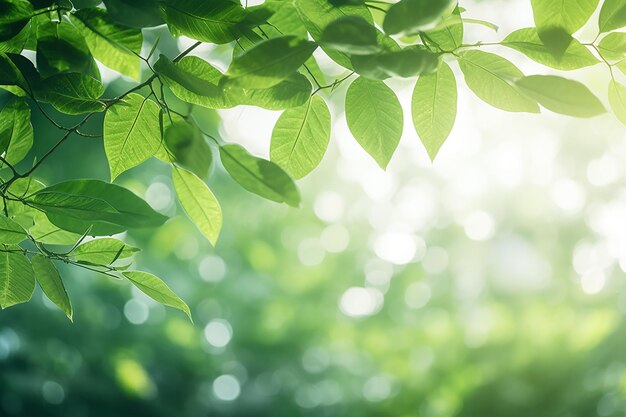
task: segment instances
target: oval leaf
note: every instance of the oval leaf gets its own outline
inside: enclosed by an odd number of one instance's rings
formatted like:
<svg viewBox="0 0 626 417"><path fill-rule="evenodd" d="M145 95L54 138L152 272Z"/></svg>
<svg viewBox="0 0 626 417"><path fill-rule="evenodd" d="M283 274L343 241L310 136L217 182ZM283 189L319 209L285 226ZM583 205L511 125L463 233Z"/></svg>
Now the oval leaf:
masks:
<svg viewBox="0 0 626 417"><path fill-rule="evenodd" d="M270 159L282 167L297 179L304 177L312 171L321 161L326 151L330 139L331 123L331 117L330 112L325 102L321 97L313 96L305 105L285 111L278 120L272 133L270 152Z"/></svg>
<svg viewBox="0 0 626 417"><path fill-rule="evenodd" d="M19 224L12 220L0 214L0 243L7 244L17 244L23 241L27 237L25 231Z"/></svg>
<svg viewBox="0 0 626 417"><path fill-rule="evenodd" d="M22 303L29 301L35 288L35 279L33 270L29 260L19 246L0 244L0 307L3 309Z"/></svg>
<svg viewBox="0 0 626 417"><path fill-rule="evenodd" d="M372 156L381 168L386 169L401 139L403 128L403 112L399 101L394 92L381 81L370 80L362 77L356 80L349 86L346 97L345 107L347 124L352 134L365 151Z"/></svg>
<svg viewBox="0 0 626 417"><path fill-rule="evenodd" d="M70 300L58 271L51 260L47 257L40 254L35 254L31 260L33 269L36 279L47 298L60 308L71 321L73 313Z"/></svg>
<svg viewBox="0 0 626 417"><path fill-rule="evenodd" d="M71 254L71 258L76 261L96 265L109 265L120 259L125 259L134 255L139 249L129 245L122 241L114 238L100 238L83 243L76 247Z"/></svg>
<svg viewBox="0 0 626 417"><path fill-rule="evenodd" d="M207 239L215 246L222 226L222 214L220 205L216 198L207 185L191 172L181 169L175 167L172 174L174 187L179 200L185 212L191 220Z"/></svg>
<svg viewBox="0 0 626 417"><path fill-rule="evenodd" d="M191 313L189 308L185 302L178 296L159 278L147 272L135 271L129 271L127 272L123 272L123 276L125 277L140 290L154 300L164 305L176 308L186 313L191 321Z"/></svg>
<svg viewBox="0 0 626 417"><path fill-rule="evenodd" d="M80 114L92 112L99 112L104 110L105 106L102 102L98 100L104 93L104 87L99 81L87 75L76 73L67 73L55 75L44 80L35 91L36 99L50 104L59 111L68 114Z"/></svg>

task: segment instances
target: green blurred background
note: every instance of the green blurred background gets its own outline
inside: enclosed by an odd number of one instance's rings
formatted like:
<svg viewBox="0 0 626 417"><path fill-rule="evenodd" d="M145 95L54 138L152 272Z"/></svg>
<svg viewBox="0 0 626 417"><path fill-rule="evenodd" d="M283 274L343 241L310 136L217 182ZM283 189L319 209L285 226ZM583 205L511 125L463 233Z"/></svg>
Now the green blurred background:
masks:
<svg viewBox="0 0 626 417"><path fill-rule="evenodd" d="M204 240L174 203L168 167L154 160L118 180L146 199L156 209L175 217L160 229L130 233L124 238L145 250L135 259L140 268L158 273L192 308L194 324L181 313L156 304L124 282L69 267L62 270L75 310L73 325L36 291L32 302L0 313L0 414L8 416L235 416L554 417L625 416L626 410L626 190L623 179L626 156L625 130L609 115L582 121L558 116L506 114L486 107L461 88L459 117L451 138L432 165L407 120L404 139L387 172L380 171L350 136L341 113L335 112L333 144L319 169L301 182L304 207L293 209L267 202L238 188L216 162L209 183L222 204L225 226L216 249ZM267 156L271 127L279 113L247 108L219 112L195 110L206 129ZM76 138L38 172L48 184L70 177L109 178L101 140ZM482 27L467 36L485 40L499 39L511 29L530 25L532 18L527 1L470 2L471 17L487 18L504 26L497 35ZM60 135L35 112L36 143L32 155L41 155ZM567 75L585 81L603 98L607 80L602 67ZM511 51L501 51L528 73L541 71ZM219 65L228 51L208 48L197 52ZM394 82L405 105L411 92L410 82ZM129 88L126 80L116 80L108 87L110 96ZM171 40L161 42L161 51L172 55L177 45ZM345 93L340 90L330 101L340 103Z"/></svg>

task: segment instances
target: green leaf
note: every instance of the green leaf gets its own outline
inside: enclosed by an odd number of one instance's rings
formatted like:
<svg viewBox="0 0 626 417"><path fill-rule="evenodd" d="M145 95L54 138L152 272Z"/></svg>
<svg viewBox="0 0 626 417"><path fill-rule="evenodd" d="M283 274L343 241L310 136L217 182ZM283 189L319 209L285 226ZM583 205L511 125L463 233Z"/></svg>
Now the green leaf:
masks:
<svg viewBox="0 0 626 417"><path fill-rule="evenodd" d="M182 120L173 123L166 128L164 137L166 147L170 154L170 159L192 172L201 178L207 177L212 161L212 154L210 148L199 129L194 125Z"/></svg>
<svg viewBox="0 0 626 417"><path fill-rule="evenodd" d="M36 279L47 298L61 309L71 321L73 315L71 303L61 278L58 271L51 260L47 257L40 254L35 254L31 260L33 269Z"/></svg>
<svg viewBox="0 0 626 417"><path fill-rule="evenodd" d="M186 313L190 320L192 319L190 310L187 304L179 297L159 278L147 272L135 271L128 271L121 274L140 290L154 300L164 305L176 308Z"/></svg>
<svg viewBox="0 0 626 417"><path fill-rule="evenodd" d="M20 53L25 48L30 37L32 28L29 21L24 27L18 34L11 38L5 41L0 41L0 52L16 53Z"/></svg>
<svg viewBox="0 0 626 417"><path fill-rule="evenodd" d="M626 2L623 0L605 0L602 5L599 17L599 26L600 32L607 32L618 29L626 26Z"/></svg>
<svg viewBox="0 0 626 417"><path fill-rule="evenodd" d="M105 109L104 103L98 100L104 93L104 87L101 82L87 75L76 73L68 73L55 75L44 80L35 91L36 99L50 104L59 111L68 114L80 114L92 112L99 112Z"/></svg>
<svg viewBox="0 0 626 417"><path fill-rule="evenodd" d="M540 38L535 28L525 28L514 31L510 34L502 41L502 45L517 50L537 62L556 69L563 70L573 70L582 68L597 64L599 61L587 48L574 39L561 55L555 55L545 45Z"/></svg>
<svg viewBox="0 0 626 417"><path fill-rule="evenodd" d="M37 25L37 56L36 54L37 67L43 77L48 77L58 73L69 72L75 72L88 74L95 78L100 79L100 74L95 62L83 37L79 31L66 20L61 23L57 23L50 21Z"/></svg>
<svg viewBox="0 0 626 417"><path fill-rule="evenodd" d="M464 18L463 21L470 24L475 24L483 26L488 28L496 32L499 30L499 27L495 24L491 22L479 19L468 18Z"/></svg>
<svg viewBox="0 0 626 417"><path fill-rule="evenodd" d="M81 33L94 57L104 65L136 80L140 79L140 58L136 55L141 52L143 40L141 30L119 25L113 22L105 10L98 8L87 8L72 14L72 21Z"/></svg>
<svg viewBox="0 0 626 417"><path fill-rule="evenodd" d="M39 81L39 74L30 60L19 54L5 53L0 53L0 86L5 89L16 95L21 96L28 94L32 94L32 86L36 85Z"/></svg>
<svg viewBox="0 0 626 417"><path fill-rule="evenodd" d="M374 26L362 17L354 15L344 16L330 23L324 30L320 39L321 44L336 50L350 54L369 54L378 52L380 49L377 39L377 31Z"/></svg>
<svg viewBox="0 0 626 417"><path fill-rule="evenodd" d="M66 231L53 224L44 213L37 211L34 216L33 221L34 224L27 230L33 239L40 243L58 245L72 245L80 239L81 235L76 233Z"/></svg>
<svg viewBox="0 0 626 417"><path fill-rule="evenodd" d="M297 71L299 67L303 65L317 47L315 43L300 39L294 36L286 36L270 39L259 44L233 60L226 73L230 85L246 88L254 89L271 87L279 83Z"/></svg>
<svg viewBox="0 0 626 417"><path fill-rule="evenodd" d="M194 174L186 170L174 167L172 175L174 187L180 203L186 214L213 246L216 244L222 225L222 214L220 206L216 198L207 185Z"/></svg>
<svg viewBox="0 0 626 417"><path fill-rule="evenodd" d="M626 59L626 33L620 32L614 32L606 35L598 44L598 48L603 58L614 63Z"/></svg>
<svg viewBox="0 0 626 417"><path fill-rule="evenodd" d="M33 270L31 265L23 250L18 246L0 244L0 307L4 309L20 303L24 303L30 300L35 287L35 279Z"/></svg>
<svg viewBox="0 0 626 417"><path fill-rule="evenodd" d="M157 153L161 145L161 134L159 126L160 108L158 104L136 93L132 93L108 109L104 121L104 145L111 172L112 181L123 172L140 164Z"/></svg>
<svg viewBox="0 0 626 417"><path fill-rule="evenodd" d="M135 247L128 245L122 241L114 238L100 238L83 243L76 247L71 254L71 258L77 262L86 263L94 265L109 265L120 259L125 259L133 256L139 249Z"/></svg>
<svg viewBox="0 0 626 417"><path fill-rule="evenodd" d="M584 25L596 9L598 4L598 0L562 0L558 1L552 0L531 0L532 9L535 23L539 30L550 28L562 28L567 33L571 35Z"/></svg>
<svg viewBox="0 0 626 417"><path fill-rule="evenodd" d="M373 55L356 55L352 57L352 63L356 72L364 77L368 78L381 80L393 77L411 77L423 74L427 74L436 70L438 61L437 55L422 47L408 47L399 51L390 52Z"/></svg>
<svg viewBox="0 0 626 417"><path fill-rule="evenodd" d="M0 41L5 41L14 37L20 33L28 23L33 13L33 7L27 0L2 0L0 3Z"/></svg>
<svg viewBox="0 0 626 417"><path fill-rule="evenodd" d="M4 157L8 163L14 165L21 161L29 152L33 144L34 133L31 121L31 111L26 101L21 98L14 97L7 102L0 113L0 152L5 153Z"/></svg>
<svg viewBox="0 0 626 417"><path fill-rule="evenodd" d="M623 85L614 80L609 83L609 87L608 94L609 102L613 111L619 120L626 126L626 86Z"/></svg>
<svg viewBox="0 0 626 417"><path fill-rule="evenodd" d="M267 199L281 203L283 202L295 207L299 206L300 202L300 194L295 184L292 179L284 170L274 163L251 155L240 145L232 144L220 146L220 156L223 166L233 179L245 189Z"/></svg>
<svg viewBox="0 0 626 417"><path fill-rule="evenodd" d="M44 211L52 223L67 231L82 234L89 230L89 234L93 236L116 234L130 228L156 227L164 223L167 218L153 210L147 203L125 188L98 180L82 179L63 182L45 188L26 198L28 204Z"/></svg>
<svg viewBox="0 0 626 417"><path fill-rule="evenodd" d="M196 95L206 97L215 97L221 95L221 89L215 84L191 72L185 71L184 67L175 64L164 55L160 55L159 59L154 65L154 69L156 73L167 78L170 81L168 85L174 82L188 91ZM210 78L216 81L220 78ZM211 66L207 62L206 66Z"/></svg>
<svg viewBox="0 0 626 417"><path fill-rule="evenodd" d="M457 2L453 0L401 0L389 8L383 23L383 29L386 33L391 35L398 34L414 34L418 32L434 28L435 26L447 13L452 12L453 7Z"/></svg>
<svg viewBox="0 0 626 417"><path fill-rule="evenodd" d="M246 16L246 12L239 2L235 2L228 0L166 0L162 6L165 18L171 33L175 36L184 35L200 41L221 44L227 43L236 39L239 32L236 27Z"/></svg>
<svg viewBox="0 0 626 417"><path fill-rule="evenodd" d="M331 117L330 112L324 100L317 96L312 96L308 102L302 106L287 110L280 116L272 132L270 152L270 159L291 174L294 178L299 179L309 174L321 161L326 151L330 139L331 123Z"/></svg>
<svg viewBox="0 0 626 417"><path fill-rule="evenodd" d="M334 21L345 16L354 15L364 18L368 23L373 24L373 20L371 14L365 5L342 5L336 6L326 0L295 0L294 3L304 27L315 41L320 42L324 29ZM349 54L322 46L322 48L328 55L332 59L337 63L345 68L352 69L352 65ZM302 34L296 33L300 36Z"/></svg>
<svg viewBox="0 0 626 417"><path fill-rule="evenodd" d="M159 0L103 0L107 10L112 20L123 25L140 28L157 26L164 23L159 7Z"/></svg>
<svg viewBox="0 0 626 417"><path fill-rule="evenodd" d="M434 160L441 147L448 137L454 125L457 111L457 86L454 74L446 63L442 62L436 73L419 77L414 89L412 99L412 116L415 129L426 149L431 160Z"/></svg>
<svg viewBox="0 0 626 417"><path fill-rule="evenodd" d="M293 73L289 77L277 84L269 88L263 89L254 89L226 88L225 92L226 102L231 105L250 105L259 107L270 110L279 110L292 108L300 106L307 102L311 94L312 87L311 84L305 76L299 73Z"/></svg>
<svg viewBox="0 0 626 417"><path fill-rule="evenodd" d="M386 169L401 139L403 128L403 112L399 101L394 92L381 81L370 80L360 77L349 86L346 97L345 108L347 124L352 134L365 151L373 157L381 168Z"/></svg>
<svg viewBox="0 0 626 417"><path fill-rule="evenodd" d="M19 224L12 220L4 216L0 215L0 243L7 244L17 244L23 241L27 237L25 231Z"/></svg>
<svg viewBox="0 0 626 417"><path fill-rule="evenodd" d="M441 49L451 51L460 47L463 43L464 27L459 8L457 7L451 15L445 17L439 25L432 30L426 32L429 39L436 43Z"/></svg>
<svg viewBox="0 0 626 417"><path fill-rule="evenodd" d="M497 55L480 51L468 51L460 54L459 64L468 86L480 99L493 106L505 111L539 113L539 108L535 101L522 94L515 85L516 81L525 75L509 61Z"/></svg>
<svg viewBox="0 0 626 417"><path fill-rule="evenodd" d="M523 93L535 100L544 107L554 112L577 117L592 117L600 114L606 111L600 101L590 92L588 88L579 82L556 76L533 75L519 79L516 84Z"/></svg>

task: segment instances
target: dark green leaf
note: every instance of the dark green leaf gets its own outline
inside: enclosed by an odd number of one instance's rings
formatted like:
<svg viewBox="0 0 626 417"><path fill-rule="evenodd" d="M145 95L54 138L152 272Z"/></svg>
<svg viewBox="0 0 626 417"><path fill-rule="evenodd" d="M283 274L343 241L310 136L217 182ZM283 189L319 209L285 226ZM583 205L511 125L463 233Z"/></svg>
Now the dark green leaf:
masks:
<svg viewBox="0 0 626 417"><path fill-rule="evenodd" d="M201 178L206 178L212 163L212 155L210 147L197 127L183 120L173 122L166 130L164 138L166 147L170 154L170 159L185 168L189 170Z"/></svg>
<svg viewBox="0 0 626 417"><path fill-rule="evenodd" d="M233 60L226 73L229 85L250 89L269 88L279 83L297 71L299 67L303 65L317 47L315 43L300 39L294 36L285 36L264 41Z"/></svg>
<svg viewBox="0 0 626 417"><path fill-rule="evenodd" d="M368 78L382 80L391 77L410 77L433 72L437 67L438 60L437 55L421 47L409 47L400 51L390 52L374 55L361 55L352 57L352 61L355 71L359 74Z"/></svg>
<svg viewBox="0 0 626 417"><path fill-rule="evenodd" d="M345 106L347 124L352 134L360 145L373 157L381 168L386 169L401 139L403 128L403 112L399 101L394 92L381 81L370 80L363 78L359 78L350 85L347 92Z"/></svg>
<svg viewBox="0 0 626 417"><path fill-rule="evenodd" d="M189 308L185 302L181 299L159 278L149 273L137 271L127 271L122 274L134 285L140 290L151 298L164 305L179 309L186 313L191 321L191 313Z"/></svg>
<svg viewBox="0 0 626 417"><path fill-rule="evenodd" d="M389 8L383 23L383 30L388 34L414 34L418 32L434 28L437 23L447 14L451 13L456 2L455 0L401 0Z"/></svg>
<svg viewBox="0 0 626 417"><path fill-rule="evenodd" d="M35 287L35 279L32 267L23 250L18 246L0 244L0 307L4 309L20 303L24 303L30 300Z"/></svg>
<svg viewBox="0 0 626 417"><path fill-rule="evenodd" d="M336 6L326 0L295 0L294 3L304 25L304 27L315 41L319 42L326 27L334 21L344 16L353 15L359 16L366 20L368 23L373 24L373 19L368 9L363 5L346 5ZM343 52L338 51L322 46L322 48L336 63L352 70L352 64L350 60L350 55Z"/></svg>
<svg viewBox="0 0 626 417"><path fill-rule="evenodd" d="M299 206L300 202L300 194L295 184L290 176L281 168L277 165L271 162L251 155L240 145L231 144L220 147L220 156L223 166L233 179L237 182L245 189L251 192L273 201L280 202L284 202L295 207Z"/></svg>
<svg viewBox="0 0 626 417"><path fill-rule="evenodd" d="M222 225L222 213L219 203L207 185L194 174L186 170L175 167L172 172L174 188L180 202L186 214L213 246L216 244Z"/></svg>
<svg viewBox="0 0 626 417"><path fill-rule="evenodd" d="M523 93L535 100L544 107L557 113L578 117L593 117L606 111L601 103L589 90L589 89L579 82L556 76L533 75L519 79L516 84Z"/></svg>
<svg viewBox="0 0 626 417"><path fill-rule="evenodd" d="M46 296L65 313L68 318L72 321L72 306L64 285L58 271L51 260L47 257L39 254L35 254L32 259L32 266L36 279Z"/></svg>
<svg viewBox="0 0 626 417"><path fill-rule="evenodd" d="M454 125L457 111L457 86L454 74L448 65L442 61L436 73L419 77L415 86L412 98L412 112L413 124L420 139L424 145L430 158L434 160L441 147L448 137Z"/></svg>
<svg viewBox="0 0 626 417"><path fill-rule="evenodd" d="M159 0L104 0L104 3L110 16L111 20L122 25L140 28L156 26L163 24L164 20L159 9Z"/></svg>
<svg viewBox="0 0 626 417"><path fill-rule="evenodd" d="M321 44L339 51L351 54L369 54L378 52L380 48L377 41L377 31L374 26L362 17L354 15L344 16L330 23L324 30L320 39Z"/></svg>
<svg viewBox="0 0 626 417"><path fill-rule="evenodd" d="M104 145L111 172L112 181L123 172L140 164L149 158L155 155L161 146L161 134L159 126L160 105L138 94L131 93L120 102L115 104L107 111L104 122Z"/></svg>
<svg viewBox="0 0 626 417"><path fill-rule="evenodd" d="M84 38L93 56L104 65L136 80L140 79L140 58L136 55L141 52L143 40L141 30L119 25L113 22L105 10L97 8L88 8L72 14L72 20Z"/></svg>
<svg viewBox="0 0 626 417"><path fill-rule="evenodd" d="M118 233L129 228L155 227L161 225L167 218L153 210L147 203L125 188L98 180L83 179L67 181L44 188L26 199L29 204L44 211L52 223L68 231L81 234L89 230L89 235L106 235Z"/></svg>
<svg viewBox="0 0 626 417"><path fill-rule="evenodd" d="M35 92L36 98L41 101L50 104L58 110L67 114L79 114L103 111L105 107L104 103L98 100L104 93L104 88L101 82L89 76L78 73L67 73L65 74L58 74L43 80Z"/></svg>
<svg viewBox="0 0 626 417"><path fill-rule="evenodd" d="M95 78L100 79L100 74L83 36L75 27L68 22L57 23L49 21L37 26L37 67L43 77L48 77L56 74L66 72L75 72L88 74Z"/></svg>
<svg viewBox="0 0 626 417"><path fill-rule="evenodd" d="M522 94L515 85L516 81L525 75L509 61L497 55L480 51L468 51L460 54L459 64L469 88L482 100L495 107L506 111L538 113L539 108L535 101Z"/></svg>
<svg viewBox="0 0 626 417"><path fill-rule="evenodd" d="M321 161L326 151L330 139L331 121L331 115L325 102L321 97L313 96L307 103L299 107L287 110L280 116L272 132L270 152L270 159L279 165L297 179L301 178L309 174Z"/></svg>
<svg viewBox="0 0 626 417"><path fill-rule="evenodd" d="M14 37L20 33L28 23L33 13L33 7L27 0L0 0L0 41L5 41Z"/></svg>

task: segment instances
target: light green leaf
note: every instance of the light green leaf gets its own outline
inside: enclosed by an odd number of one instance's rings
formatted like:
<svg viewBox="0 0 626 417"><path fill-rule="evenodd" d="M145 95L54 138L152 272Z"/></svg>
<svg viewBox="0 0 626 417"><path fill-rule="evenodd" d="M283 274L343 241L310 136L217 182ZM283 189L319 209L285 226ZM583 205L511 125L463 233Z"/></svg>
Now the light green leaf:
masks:
<svg viewBox="0 0 626 417"><path fill-rule="evenodd" d="M540 38L535 28L525 28L514 31L510 34L502 41L502 45L517 50L537 62L556 69L563 70L573 70L597 64L599 61L587 48L574 39L572 39L568 47L560 55L556 55L546 46Z"/></svg>
<svg viewBox="0 0 626 417"><path fill-rule="evenodd" d="M71 254L71 258L76 261L96 265L109 265L120 259L125 259L133 256L139 249L129 245L122 241L114 238L101 238L85 242L77 246Z"/></svg>
<svg viewBox="0 0 626 417"><path fill-rule="evenodd" d="M386 169L401 139L403 128L403 112L399 101L394 92L381 81L370 80L360 77L349 86L346 97L345 108L347 124L352 134L365 151L373 157L381 168Z"/></svg>
<svg viewBox="0 0 626 417"><path fill-rule="evenodd" d="M614 32L606 35L598 44L598 48L602 56L607 60L611 62L618 62L626 59L626 33L620 32Z"/></svg>
<svg viewBox="0 0 626 417"><path fill-rule="evenodd" d="M119 25L111 20L105 9L97 8L87 8L72 14L71 19L83 36L93 56L104 65L136 80L140 79L140 59L136 54L140 54L143 41L141 30Z"/></svg>
<svg viewBox="0 0 626 417"><path fill-rule="evenodd" d="M604 0L599 17L599 24L600 32L607 32L618 29L626 26L626 2L623 0Z"/></svg>
<svg viewBox="0 0 626 417"><path fill-rule="evenodd" d="M215 246L222 226L222 214L220 206L216 198L207 185L194 174L186 170L174 167L172 175L175 190L182 207L188 216L207 239Z"/></svg>
<svg viewBox="0 0 626 417"><path fill-rule="evenodd" d="M17 244L23 241L27 237L25 231L19 224L12 220L0 214L0 243L7 244Z"/></svg>
<svg viewBox="0 0 626 417"><path fill-rule="evenodd" d="M167 218L153 210L147 203L125 188L98 180L83 179L63 182L45 188L26 198L28 204L44 211L52 223L67 231L82 234L89 230L89 235L95 236L117 234L129 228L155 227L164 223Z"/></svg>
<svg viewBox="0 0 626 417"><path fill-rule="evenodd" d="M135 271L128 271L121 274L140 290L154 300L164 305L176 308L186 313L190 320L192 319L190 310L187 304L178 296L159 278L147 272Z"/></svg>
<svg viewBox="0 0 626 417"><path fill-rule="evenodd" d="M499 27L495 24L491 22L479 19L468 18L464 18L463 21L467 23L480 25L488 28L496 32L499 30Z"/></svg>
<svg viewBox="0 0 626 417"><path fill-rule="evenodd" d="M69 232L60 228L52 223L45 214L37 210L32 221L34 224L27 230L33 239L44 244L63 245L71 245L78 241L81 236L80 234Z"/></svg>
<svg viewBox="0 0 626 417"><path fill-rule="evenodd" d="M239 32L235 28L246 16L246 12L239 2L234 2L230 0L166 0L162 6L165 18L171 33L175 36L184 35L201 41L219 44L227 43L236 39Z"/></svg>
<svg viewBox="0 0 626 417"><path fill-rule="evenodd" d="M497 55L480 51L468 51L460 54L459 64L468 86L480 99L493 106L505 111L539 113L539 108L535 101L522 94L515 85L515 81L523 77L523 73L509 61Z"/></svg>
<svg viewBox="0 0 626 417"><path fill-rule="evenodd" d="M606 111L600 101L590 92L588 88L579 82L556 76L533 75L519 79L516 84L523 93L535 100L544 107L554 112L577 117L593 117Z"/></svg>
<svg viewBox="0 0 626 417"><path fill-rule="evenodd" d="M339 51L351 54L369 54L378 52L380 49L377 39L377 30L373 25L363 18L355 15L344 16L330 23L324 30L319 41L323 45Z"/></svg>
<svg viewBox="0 0 626 417"><path fill-rule="evenodd" d="M454 74L446 63L442 62L436 73L419 77L415 86L412 98L412 112L413 124L420 139L424 145L431 160L434 160L441 147L448 137L454 125L457 111L457 86Z"/></svg>
<svg viewBox="0 0 626 417"><path fill-rule="evenodd" d="M80 114L92 112L99 112L105 109L105 104L98 100L104 93L104 87L99 81L87 75L76 73L66 73L52 76L44 80L36 91L36 99L51 105L61 112L68 114Z"/></svg>
<svg viewBox="0 0 626 417"><path fill-rule="evenodd" d="M156 73L167 78L170 82L175 82L186 90L196 95L206 97L215 97L221 95L221 90L216 84L198 76L191 72L186 71L181 65L177 65L170 60L165 55L160 55L159 59L154 65L154 69ZM208 70L214 74L208 74L216 76L215 72L220 72L216 70L212 71ZM207 62L204 66L213 68ZM220 79L216 77L214 79L216 82Z"/></svg>
<svg viewBox="0 0 626 417"><path fill-rule="evenodd" d="M300 202L300 194L293 180L284 170L274 163L254 156L247 152L241 145L232 144L220 146L220 156L223 166L233 179L245 189L267 199L281 203L283 202L295 207L299 206Z"/></svg>
<svg viewBox="0 0 626 417"><path fill-rule="evenodd" d="M35 278L31 264L24 252L19 246L0 244L0 307L4 309L20 303L24 303L30 300L35 287Z"/></svg>
<svg viewBox="0 0 626 417"><path fill-rule="evenodd" d="M456 3L456 0L401 0L389 8L383 23L383 29L386 33L391 35L398 34L405 34L410 35L422 31L434 28L439 21L447 14L451 13Z"/></svg>
<svg viewBox="0 0 626 417"><path fill-rule="evenodd" d="M364 18L368 23L373 24L373 20L371 14L365 5L334 5L330 2L326 0L295 0L294 3L305 29L306 29L314 40L318 42L320 41L325 28L334 21L344 16L355 15ZM348 69L352 69L352 65L350 59L350 55L333 49L322 46L322 48L328 55L334 61ZM301 33L292 32L300 36Z"/></svg>
<svg viewBox="0 0 626 417"><path fill-rule="evenodd" d="M318 96L312 96L308 102L302 106L287 110L280 116L272 132L270 151L270 159L291 174L294 178L299 179L309 174L321 161L326 151L330 139L331 123L331 117L330 112L324 100Z"/></svg>
<svg viewBox="0 0 626 417"><path fill-rule="evenodd" d="M562 28L567 33L571 35L583 26L594 12L597 7L599 0L531 0L535 24L541 30L545 28Z"/></svg>
<svg viewBox="0 0 626 417"><path fill-rule="evenodd" d="M58 271L51 260L47 257L40 254L35 254L31 260L33 269L36 279L47 298L61 309L72 322L73 313L70 300Z"/></svg>
<svg viewBox="0 0 626 417"><path fill-rule="evenodd" d="M297 71L309 58L317 47L315 43L300 39L294 36L285 36L267 40L258 44L233 60L226 73L230 85L246 88L254 89L271 87L279 83Z"/></svg>
<svg viewBox="0 0 626 417"><path fill-rule="evenodd" d="M456 49L462 45L464 32L463 21L461 17L460 9L457 7L451 15L445 17L433 30L426 31L429 40L435 42L441 49L451 51Z"/></svg>
<svg viewBox="0 0 626 417"><path fill-rule="evenodd" d="M158 104L136 93L132 93L119 102L110 107L106 114L104 121L104 145L111 172L112 181L123 172L140 164L157 153L161 145L161 134L159 126L160 108Z"/></svg>
<svg viewBox="0 0 626 417"><path fill-rule="evenodd" d="M212 161L212 152L204 137L196 126L183 120L177 120L165 129L165 145L170 154L170 160L179 164L192 172L201 178L207 177Z"/></svg>
<svg viewBox="0 0 626 417"><path fill-rule="evenodd" d="M232 105L251 105L270 110L277 110L288 109L300 106L307 102L310 96L312 88L311 84L305 76L299 73L293 73L289 77L272 87L264 89L253 89L227 88L225 92L226 102Z"/></svg>
<svg viewBox="0 0 626 417"><path fill-rule="evenodd" d="M0 113L0 153L5 153L5 158L10 164L14 165L21 161L29 152L33 144L34 133L32 125L30 120L31 116L31 111L26 101L21 98L14 97L7 102Z"/></svg>
<svg viewBox="0 0 626 417"><path fill-rule="evenodd" d="M614 80L609 83L609 87L608 94L609 102L613 111L619 120L626 126L626 86L623 85Z"/></svg>

